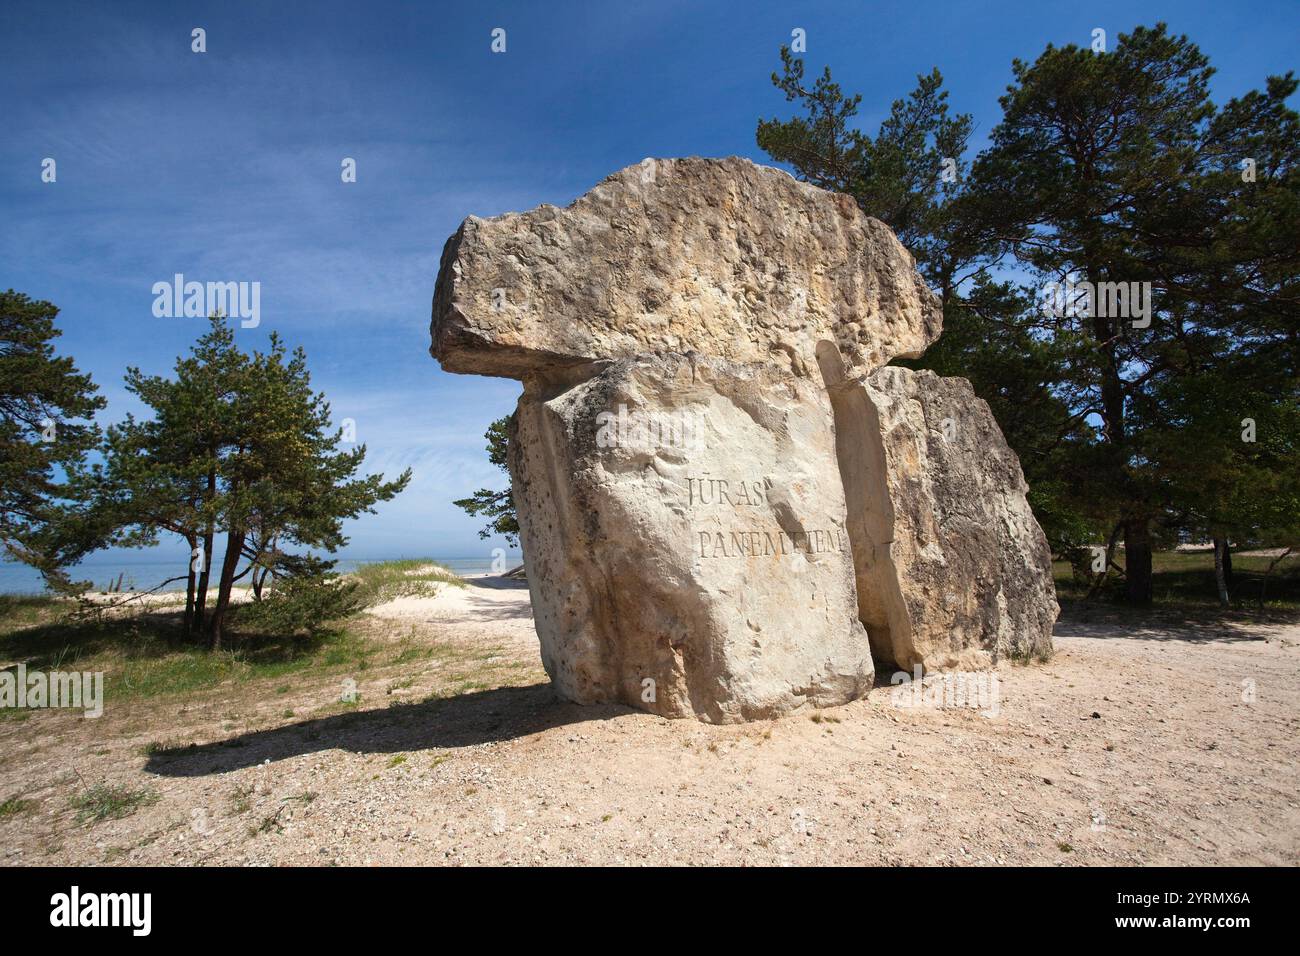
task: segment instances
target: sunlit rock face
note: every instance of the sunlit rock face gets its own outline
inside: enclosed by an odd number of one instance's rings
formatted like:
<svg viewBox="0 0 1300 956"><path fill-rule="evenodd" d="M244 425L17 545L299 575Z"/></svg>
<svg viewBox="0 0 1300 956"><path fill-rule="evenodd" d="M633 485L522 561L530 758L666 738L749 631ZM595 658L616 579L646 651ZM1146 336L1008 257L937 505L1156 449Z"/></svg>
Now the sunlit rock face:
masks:
<svg viewBox="0 0 1300 956"><path fill-rule="evenodd" d="M490 219L469 218L446 244L434 298L431 351L448 371L509 376L525 383L511 433L509 464L543 661L560 697L581 703L620 702L663 715L726 722L770 717L805 705L837 705L867 693L876 667L983 667L1003 654L1048 650L1056 608L1045 541L1027 506L1021 471L986 407L964 381L882 367L892 358L919 356L941 331L940 306L887 226L862 214L852 201L743 160L647 160L615 174L564 210L549 206Z"/></svg>
<svg viewBox="0 0 1300 956"><path fill-rule="evenodd" d="M562 697L579 702L620 701L668 716L694 715L719 722L769 717L805 704L835 704L860 696L872 686L873 668L867 634L858 617L853 564L829 401L819 385L770 367L664 354L621 360L569 389L529 389L520 401L511 442L511 472L544 664Z"/></svg>
<svg viewBox="0 0 1300 956"><path fill-rule="evenodd" d="M850 198L798 182L784 172L738 158L646 160L612 175L565 209L549 206L489 219L468 218L445 246L434 303L433 352L447 371L518 377L563 366L653 352L699 353L736 362L773 364L801 375L813 374L816 343L829 338L856 370L869 371L896 357L918 357L941 333L941 308L914 268L914 260L885 225L863 214Z"/></svg>

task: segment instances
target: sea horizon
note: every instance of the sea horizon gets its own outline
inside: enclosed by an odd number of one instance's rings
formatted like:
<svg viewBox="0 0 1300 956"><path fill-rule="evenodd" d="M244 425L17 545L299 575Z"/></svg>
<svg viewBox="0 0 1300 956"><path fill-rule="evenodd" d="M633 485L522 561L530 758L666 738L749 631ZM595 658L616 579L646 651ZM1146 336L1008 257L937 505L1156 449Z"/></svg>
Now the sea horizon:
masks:
<svg viewBox="0 0 1300 956"><path fill-rule="evenodd" d="M184 578L159 588L159 584L184 573L183 558L139 560L116 555L90 556L68 572L74 580L89 580L96 589L107 590L121 578L122 591L147 591L158 588L162 591L184 591L187 585ZM395 560L428 559L462 575L491 572L494 559L490 554L477 556L418 553L367 557L336 557L335 571L345 573L363 565ZM25 564L0 560L0 594L21 595L36 595L49 593L39 572ZM505 563L508 570L523 562L520 552L506 552ZM220 555L214 555L214 565L220 560Z"/></svg>

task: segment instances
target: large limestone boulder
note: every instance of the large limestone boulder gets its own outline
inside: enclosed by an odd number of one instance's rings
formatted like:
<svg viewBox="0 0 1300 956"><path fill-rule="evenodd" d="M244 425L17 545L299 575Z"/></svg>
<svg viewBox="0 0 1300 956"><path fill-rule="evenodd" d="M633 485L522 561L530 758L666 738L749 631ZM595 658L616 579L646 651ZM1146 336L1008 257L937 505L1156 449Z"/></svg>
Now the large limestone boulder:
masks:
<svg viewBox="0 0 1300 956"><path fill-rule="evenodd" d="M887 226L862 215L852 201L741 159L650 160L615 174L569 206L466 221L445 246L433 303L432 352L448 371L515 377L525 383L511 439L510 467L543 661L561 697L578 702L619 701L661 714L724 721L764 718L802 706L843 703L865 693L879 667L977 668L1010 654L1046 654L1056 610L1046 543L1027 505L1020 465L966 382L882 366L893 358L918 356L941 332L940 306Z"/></svg>
<svg viewBox="0 0 1300 956"><path fill-rule="evenodd" d="M968 381L900 368L882 368L863 379L841 378L831 385L855 557L860 613L870 633L875 664L906 668L979 670L1004 657L1043 657L1051 653L1051 631L1059 610L1052 581L1050 548L1026 500L1027 489L1017 456L1007 445L986 403L975 396Z"/></svg>
<svg viewBox="0 0 1300 956"><path fill-rule="evenodd" d="M941 306L916 271L913 259L885 224L864 215L849 197L800 183L785 173L744 159L648 159L614 174L565 209L549 206L489 219L469 217L445 246L434 304L432 351L446 370L520 378L539 370L652 352L696 352L733 361L774 363L802 375L815 370L814 351L818 341L832 340L853 368L866 372L896 357L918 357L941 333Z"/></svg>
<svg viewBox="0 0 1300 956"><path fill-rule="evenodd" d="M617 701L672 717L693 715L716 723L769 717L802 705L842 703L865 693L872 686L873 670L868 637L858 617L852 550L848 538L829 399L816 383L767 366L742 366L719 360L664 354L620 361L575 384L542 387L533 381L520 402L510 445L510 467L543 662L561 697L583 703Z"/></svg>

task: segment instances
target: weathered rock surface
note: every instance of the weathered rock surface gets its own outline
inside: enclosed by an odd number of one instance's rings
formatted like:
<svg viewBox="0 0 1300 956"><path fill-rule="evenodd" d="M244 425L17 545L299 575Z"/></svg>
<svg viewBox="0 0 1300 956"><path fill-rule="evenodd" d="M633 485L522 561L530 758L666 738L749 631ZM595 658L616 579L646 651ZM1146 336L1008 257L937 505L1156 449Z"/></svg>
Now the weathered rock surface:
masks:
<svg viewBox="0 0 1300 956"><path fill-rule="evenodd" d="M869 640L858 618L852 551L848 540L829 400L819 385L772 368L665 354L621 361L572 386L531 387L520 400L510 447L512 482L544 664L562 698L584 703L619 701L667 716L695 715L716 722L764 718L808 703L838 704L866 693L873 681Z"/></svg>
<svg viewBox="0 0 1300 956"><path fill-rule="evenodd" d="M786 173L739 158L649 160L616 173L564 209L547 205L490 219L468 218L444 249L433 309L433 352L446 370L521 378L542 369L651 352L695 352L739 362L772 362L802 375L815 368L814 349L823 338L833 341L851 366L866 373L895 357L918 357L941 333L941 307L916 271L913 259L885 224L864 215L850 198L798 182Z"/></svg>
<svg viewBox="0 0 1300 956"><path fill-rule="evenodd" d="M870 633L876 666L981 669L1004 657L1044 656L1051 653L1051 631L1059 610L1052 581L1050 548L1026 501L1026 486L1017 456L1007 445L986 403L975 396L967 380L898 368L882 368L862 380L846 379L831 386L854 551L861 616Z"/></svg>
<svg viewBox="0 0 1300 956"><path fill-rule="evenodd" d="M516 377L525 383L510 446L511 477L543 660L560 696L577 702L619 701L661 714L724 722L768 717L800 706L841 704L868 691L875 667L980 668L1004 655L1047 654L1057 610L1046 543L1026 503L1024 477L985 405L964 381L881 366L892 358L919 355L941 332L940 306L891 232L848 200L741 159L647 160L612 176L568 207L466 221L444 250L433 306L432 352L448 371Z"/></svg>

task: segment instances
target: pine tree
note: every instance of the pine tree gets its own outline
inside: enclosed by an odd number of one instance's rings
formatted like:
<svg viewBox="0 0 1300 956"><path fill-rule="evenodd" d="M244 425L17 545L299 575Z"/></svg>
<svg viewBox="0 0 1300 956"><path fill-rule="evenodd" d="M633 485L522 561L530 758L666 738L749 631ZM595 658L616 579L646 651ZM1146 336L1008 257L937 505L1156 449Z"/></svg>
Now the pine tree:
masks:
<svg viewBox="0 0 1300 956"><path fill-rule="evenodd" d="M52 341L60 334L53 322L59 310L49 302L34 300L11 289L0 294L0 548L11 557L38 568L51 583L66 579L60 569L80 557L89 546L86 541L62 538L53 531L66 503L67 487L60 483L60 472L75 471L84 463L85 455L99 437L91 418L104 404L89 376L78 372L71 358L55 356Z"/></svg>
<svg viewBox="0 0 1300 956"><path fill-rule="evenodd" d="M810 182L848 193L898 232L944 303L944 336L916 365L967 377L990 406L1025 468L1035 511L1058 554L1089 538L1124 539L1127 597L1136 603L1150 600L1152 537L1196 534L1285 537L1291 523L1256 497L1287 494L1269 471L1293 461L1299 321L1296 277L1300 276L1300 123L1286 102L1298 86L1291 73L1218 109L1208 98L1209 60L1185 37L1171 37L1163 24L1121 35L1113 53L1050 46L1031 64L1017 60L991 145L968 166L959 156L969 127L947 116L936 71L907 100L897 102L875 140L851 127L861 97L845 97L827 69L811 89L803 83L803 65L782 49L784 75L772 81L807 108L807 118L759 123L759 144ZM1036 299L1046 283L1066 281L1152 283L1150 326L1095 309L1046 311ZM1270 427L1268 451L1240 441L1241 420L1251 414ZM992 280L991 271L1009 265L1032 277L1023 287ZM957 158L958 182L937 182L939 157ZM1194 477L1210 457L1219 480L1198 484Z"/></svg>
<svg viewBox="0 0 1300 956"><path fill-rule="evenodd" d="M918 268L941 296L945 333L922 359L897 364L969 378L978 396L988 401L1011 447L1019 454L1028 480L1032 505L1055 551L1068 552L1094 536L1096 522L1079 513L1070 500L1071 486L1061 478L1062 462L1078 439L1082 421L1054 391L1063 359L1054 342L1041 338L1022 318L1032 305L1032 296L1008 282L995 282L984 268L987 242L961 213L971 174L966 147L974 125L969 114L950 115L940 71L918 76L916 88L904 99L896 100L873 138L854 126L862 95L846 96L827 68L810 87L805 81L805 63L781 47L782 73L772 73L772 82L806 115L759 121L756 142L775 159L790 164L800 180L852 196L864 212L888 224L917 259Z"/></svg>
<svg viewBox="0 0 1300 956"><path fill-rule="evenodd" d="M452 503L474 516L484 515L490 520L479 532L480 538L487 539L496 535L503 535L510 547L517 547L519 538L519 526L511 491L508 487L505 491L494 491L490 489L479 489L471 497L457 500ZM492 422L485 434L489 463L507 472L508 438L512 416L505 416Z"/></svg>
<svg viewBox="0 0 1300 956"><path fill-rule="evenodd" d="M188 569L187 620L195 634L205 629L210 648L221 648L234 584L248 575L259 595L265 580L305 570L319 578L320 564L287 551L294 546L331 552L346 544L342 523L397 495L410 480L410 470L388 483L379 475L355 477L365 458L365 445L341 451L342 431L330 429L330 408L322 394L312 392L304 351L289 352L274 333L267 352L242 353L225 318L215 315L189 356L177 361L173 377L145 376L137 369L128 370L127 385L154 413L145 421L130 419L110 431L104 445L105 465L96 472L99 506L120 528L122 544L150 544L164 531L184 538L196 557ZM224 534L224 554L216 575L217 597L210 613L207 608L214 544Z"/></svg>
<svg viewBox="0 0 1300 956"><path fill-rule="evenodd" d="M1216 374L1215 364L1262 341L1294 347L1296 323L1295 277L1300 270L1295 231L1297 202L1295 115L1283 102L1297 87L1292 77L1270 78L1267 93L1255 93L1220 110L1209 99L1209 60L1185 36L1173 37L1162 24L1121 35L1113 53L1050 46L1033 64L1013 63L1014 82L1002 100L1003 118L992 134L992 146L976 161L964 216L981 224L992 254L1008 254L1046 280L1149 283L1154 293L1148 326L1092 307L1076 315L1055 315L1045 334L1066 348L1058 392L1069 396L1071 407L1094 415L1095 429L1077 467L1090 478L1085 492L1096 511L1111 513L1125 542L1126 594L1131 602L1150 601L1153 523L1170 528L1189 503L1170 499L1165 474L1176 462L1157 469L1152 452L1167 429L1182 427L1163 400L1194 388L1193 378ZM1237 164L1252 152L1261 163L1262 189L1240 177Z"/></svg>

